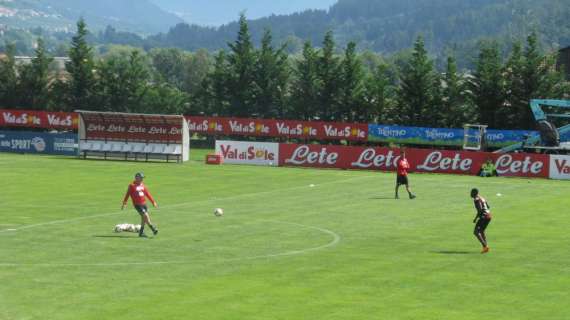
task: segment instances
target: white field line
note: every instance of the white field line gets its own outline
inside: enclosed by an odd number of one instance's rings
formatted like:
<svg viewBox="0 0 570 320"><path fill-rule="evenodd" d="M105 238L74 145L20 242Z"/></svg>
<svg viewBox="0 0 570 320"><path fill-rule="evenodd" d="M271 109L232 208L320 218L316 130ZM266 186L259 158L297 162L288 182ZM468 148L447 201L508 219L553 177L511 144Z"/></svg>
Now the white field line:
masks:
<svg viewBox="0 0 570 320"><path fill-rule="evenodd" d="M263 255L225 259L215 259L211 261L214 263L223 263L267 258L265 259L288 256L298 255L314 251L322 250L331 247L336 246L341 240L341 236L333 231L318 227L283 221L271 220L256 220L271 223L277 223L290 225L302 228L312 229L331 236L332 240L323 245L301 249ZM179 261L159 261L137 262L114 262L92 263L0 263L0 267L23 267L28 266L32 267L36 266L41 267L71 267L94 266L108 267L111 266L152 265L183 264L195 263L200 260L191 259L193 260Z"/></svg>
<svg viewBox="0 0 570 320"><path fill-rule="evenodd" d="M165 206L162 208L174 208L203 203L208 203L214 201L221 201L230 200L266 194L279 193L287 191L310 188L304 185L295 187L278 189L244 194L220 198L208 199L174 204L169 206ZM118 214L122 212L120 209L112 212L75 218L58 220L34 224L26 225L15 229L18 231L30 229L45 226L59 224L65 224L80 221L91 219L104 217ZM373 177L372 175L362 176L322 183L319 185L326 185L339 183ZM0 230L0 234L8 233L8 230ZM13 234L14 229L9 231Z"/></svg>

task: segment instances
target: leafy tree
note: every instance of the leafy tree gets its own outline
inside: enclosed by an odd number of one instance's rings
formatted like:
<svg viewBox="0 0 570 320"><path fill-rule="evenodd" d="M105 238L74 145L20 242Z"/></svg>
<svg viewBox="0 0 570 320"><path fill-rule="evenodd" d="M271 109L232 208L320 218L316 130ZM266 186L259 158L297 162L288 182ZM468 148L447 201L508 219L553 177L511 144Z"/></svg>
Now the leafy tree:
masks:
<svg viewBox="0 0 570 320"><path fill-rule="evenodd" d="M444 102L444 94L442 84L443 80L441 75L435 71L433 74L432 87L429 89L431 98L429 101L428 108L429 111L426 115L426 122L427 126L434 127L442 127L446 126L445 122L446 114L442 106Z"/></svg>
<svg viewBox="0 0 570 320"><path fill-rule="evenodd" d="M305 120L312 120L317 113L316 107L319 102L319 93L322 87L322 82L319 76L318 63L318 54L313 47L310 42L306 41L304 45L302 54L302 58L297 61L293 71L293 78L291 88L291 103L293 110L293 117Z"/></svg>
<svg viewBox="0 0 570 320"><path fill-rule="evenodd" d="M212 69L213 65L213 60L208 51L204 49L201 49L196 52L192 54L185 54L184 65L183 85L182 90L187 93L191 95L196 94L200 87L201 82L205 79L208 73Z"/></svg>
<svg viewBox="0 0 570 320"><path fill-rule="evenodd" d="M478 120L481 124L485 124L493 128L497 128L501 125L496 119L497 112L504 106L505 97L504 80L502 73L502 61L497 42L493 42L482 43L476 63L476 69L472 83L474 99L478 112Z"/></svg>
<svg viewBox="0 0 570 320"><path fill-rule="evenodd" d="M523 71L523 78L524 88L523 99L526 100L526 108L522 107L517 110L521 113L520 126L524 128L534 128L534 118L530 109L528 106L528 102L533 98L539 98L541 95L539 91L542 78L548 73L548 69L543 65L546 61L539 51L539 50L537 33L533 32L527 37L527 45L524 51L524 61L525 63Z"/></svg>
<svg viewBox="0 0 570 320"><path fill-rule="evenodd" d="M17 91L20 101L19 105L25 108L36 109L46 109L48 104L50 85L49 67L53 59L47 55L43 40L40 38L37 43L37 47L35 52L35 56L32 60L31 64L24 64L19 69L20 78L18 82L18 87Z"/></svg>
<svg viewBox="0 0 570 320"><path fill-rule="evenodd" d="M393 123L393 118L396 89L390 76L389 67L386 63L379 63L373 73L369 75L365 83L364 102L368 121L380 123Z"/></svg>
<svg viewBox="0 0 570 320"><path fill-rule="evenodd" d="M150 77L150 73L141 54L135 50L128 57L120 56L112 56L102 63L100 67L100 80L98 83L99 104L101 109L109 111L138 112L151 111L144 108L144 100L149 87ZM160 113L160 110L151 110L154 112Z"/></svg>
<svg viewBox="0 0 570 320"><path fill-rule="evenodd" d="M229 70L230 71L227 83L231 115L243 117L251 116L253 112L257 91L255 80L256 58L254 49L245 15L241 14L239 22L239 30L237 38L234 42L228 44L231 50L228 56Z"/></svg>
<svg viewBox="0 0 570 320"><path fill-rule="evenodd" d="M87 26L82 18L77 22L77 30L76 34L72 39L71 47L69 51L69 55L70 61L66 63L66 69L69 74L70 78L67 84L67 103L66 110L71 111L75 109L96 109L94 97L94 89L96 81L94 74L95 66L93 54L93 48L87 43L86 38L88 34Z"/></svg>
<svg viewBox="0 0 570 320"><path fill-rule="evenodd" d="M400 87L398 93L399 115L399 119L404 123L415 126L428 125L438 111L434 105L434 101L436 97L435 93L437 80L434 70L433 62L428 58L423 39L420 35L416 40L411 58L401 71L400 78Z"/></svg>
<svg viewBox="0 0 570 320"><path fill-rule="evenodd" d="M11 44L6 44L6 56L4 59L0 59L0 105L4 107L13 108L18 107L17 102L17 98L14 94L16 91L17 79L15 61L15 54L16 50L15 45Z"/></svg>
<svg viewBox="0 0 570 320"><path fill-rule="evenodd" d="M544 55L544 69L546 72L542 75L537 95L532 98L543 98L570 99L570 81L566 80L565 76L562 70L557 70L556 65L558 58L558 53L556 52Z"/></svg>
<svg viewBox="0 0 570 320"><path fill-rule="evenodd" d="M172 85L165 83L160 84L150 85L145 93L140 112L167 114L188 114L190 110L188 110L189 102L189 96Z"/></svg>
<svg viewBox="0 0 570 320"><path fill-rule="evenodd" d="M564 93L564 78L562 74L556 70L556 56L551 54L541 54L538 42L537 34L534 32L527 37L527 44L523 52L522 46L518 41L514 44L511 54L507 63L506 71L507 97L509 110L505 113L508 121L507 126L511 128L534 129L535 125L534 117L529 107L529 103L531 99L542 98L556 98L563 97Z"/></svg>
<svg viewBox="0 0 570 320"><path fill-rule="evenodd" d="M167 82L173 86L182 89L184 85L186 68L185 67L185 56L182 50L173 48L166 49L155 49L151 50L150 55L154 69L156 70L158 77L158 81L163 82Z"/></svg>
<svg viewBox="0 0 570 320"><path fill-rule="evenodd" d="M335 43L333 38L333 34L330 30L325 36L322 49L318 61L318 71L320 80L322 84L320 93L319 94L319 103L317 109L319 117L324 120L339 120L334 118L334 115L338 113L339 109L340 87L340 77L341 73L339 59L335 54Z"/></svg>
<svg viewBox="0 0 570 320"><path fill-rule="evenodd" d="M500 127L507 128L515 128L522 127L527 109L529 109L528 100L526 99L524 74L525 70L525 60L522 53L522 44L518 41L513 43L511 53L505 67L505 93L507 102L505 106L499 111L497 116L500 122Z"/></svg>
<svg viewBox="0 0 570 320"><path fill-rule="evenodd" d="M445 127L462 127L464 124L472 122L475 115L471 101L467 92L465 76L458 73L456 61L453 56L449 56L447 60L446 70L444 80L444 86L442 92L443 96L442 103L442 121L441 125Z"/></svg>
<svg viewBox="0 0 570 320"><path fill-rule="evenodd" d="M201 83L200 87L193 98L193 108L191 113L195 114L204 113L212 115L224 116L228 116L230 112L230 104L228 86L230 68L225 51L222 50L216 55L214 65L213 71L206 76Z"/></svg>
<svg viewBox="0 0 570 320"><path fill-rule="evenodd" d="M535 99L540 98L545 99L560 98L569 92L565 89L565 84L564 75L560 72L556 70L556 60L557 58L555 54L542 54L539 45L538 36L536 32L532 32L527 38L527 44L523 55L525 64L523 74L524 92L522 98L525 104L518 111L522 117L520 120L520 126L524 128L531 129L535 129L535 121L531 111L528 105L531 99Z"/></svg>
<svg viewBox="0 0 570 320"><path fill-rule="evenodd" d="M364 90L365 90L364 81L364 74L362 64L357 55L356 54L356 43L350 41L345 50L344 58L341 63L341 79L340 88L339 107L338 114L336 118L352 122L355 121L366 121L369 117L369 110L365 106L363 102Z"/></svg>
<svg viewBox="0 0 570 320"><path fill-rule="evenodd" d="M283 118L286 113L285 97L289 75L288 64L288 58L285 52L286 45L281 46L277 51L272 47L272 38L271 33L268 29L263 36L260 50L257 56L258 60L255 70L255 81L257 88L257 94L255 98L255 104L254 111L262 117L270 118L275 117Z"/></svg>

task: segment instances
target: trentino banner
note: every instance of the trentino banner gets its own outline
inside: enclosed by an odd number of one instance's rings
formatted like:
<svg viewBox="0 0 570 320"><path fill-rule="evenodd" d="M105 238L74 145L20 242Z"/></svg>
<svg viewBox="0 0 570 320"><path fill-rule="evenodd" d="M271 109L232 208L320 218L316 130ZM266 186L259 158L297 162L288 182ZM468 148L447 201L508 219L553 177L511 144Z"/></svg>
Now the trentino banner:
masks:
<svg viewBox="0 0 570 320"><path fill-rule="evenodd" d="M371 124L370 123L368 133L369 142L390 142L397 143L434 145L449 146L462 146L464 137L464 129L437 128L417 127L395 126ZM526 140L526 136L537 135L537 131L517 130L498 130L488 129L486 136L486 142L488 147L503 147Z"/></svg>

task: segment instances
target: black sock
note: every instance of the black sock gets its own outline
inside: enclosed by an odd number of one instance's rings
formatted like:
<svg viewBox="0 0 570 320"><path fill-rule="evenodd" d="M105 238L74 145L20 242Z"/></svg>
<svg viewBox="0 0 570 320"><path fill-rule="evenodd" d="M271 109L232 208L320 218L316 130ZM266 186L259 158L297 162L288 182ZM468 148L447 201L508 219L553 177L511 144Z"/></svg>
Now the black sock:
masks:
<svg viewBox="0 0 570 320"><path fill-rule="evenodd" d="M149 225L149 226L153 232L156 232L156 229L154 225L150 224Z"/></svg>
<svg viewBox="0 0 570 320"><path fill-rule="evenodd" d="M476 236L480 243L481 243L482 247L486 247L487 245L485 240L481 234L482 233L477 233Z"/></svg>
<svg viewBox="0 0 570 320"><path fill-rule="evenodd" d="M144 231L144 225L141 225L141 227L139 231L139 235L142 235Z"/></svg>

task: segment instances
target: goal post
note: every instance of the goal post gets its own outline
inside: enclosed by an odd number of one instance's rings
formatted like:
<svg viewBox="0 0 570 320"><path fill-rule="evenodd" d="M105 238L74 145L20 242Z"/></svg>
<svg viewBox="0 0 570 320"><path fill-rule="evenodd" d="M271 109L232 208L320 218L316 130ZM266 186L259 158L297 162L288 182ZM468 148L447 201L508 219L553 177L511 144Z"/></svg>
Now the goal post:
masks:
<svg viewBox="0 0 570 320"><path fill-rule="evenodd" d="M485 148L486 140L486 135L487 125L469 124L464 124L464 134L463 149L466 150L480 151Z"/></svg>

